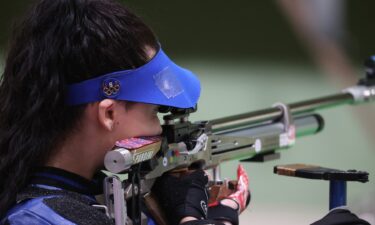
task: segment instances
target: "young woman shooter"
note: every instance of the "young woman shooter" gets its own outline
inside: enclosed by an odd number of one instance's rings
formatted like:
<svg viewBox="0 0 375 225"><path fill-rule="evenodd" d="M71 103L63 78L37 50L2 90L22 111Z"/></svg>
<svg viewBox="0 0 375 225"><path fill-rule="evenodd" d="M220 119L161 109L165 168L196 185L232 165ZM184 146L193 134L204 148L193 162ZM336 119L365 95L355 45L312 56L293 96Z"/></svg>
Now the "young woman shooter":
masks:
<svg viewBox="0 0 375 225"><path fill-rule="evenodd" d="M92 205L98 204L93 196L99 194L101 183L94 175L102 168L104 155L113 148L116 141L132 137L160 135L161 131L160 123L156 115L160 105L182 108L195 107L200 94L200 84L194 74L176 65L166 56L152 31L135 15L122 5L112 0L41 0L17 27L8 53L0 87L0 214L1 224L114 224L105 214ZM207 202L205 191L207 176L200 170L179 179L163 176L158 182L155 190L160 190L161 203L169 212L169 221L174 224L195 224L220 223L207 220L214 219L231 224L238 223L238 212L246 208L247 188L248 182L243 170L239 175L243 181L240 190L228 200L213 206L208 213L201 207L201 201ZM173 199L167 197L166 187L174 184L179 191L173 194ZM150 217L149 224L154 223Z"/></svg>

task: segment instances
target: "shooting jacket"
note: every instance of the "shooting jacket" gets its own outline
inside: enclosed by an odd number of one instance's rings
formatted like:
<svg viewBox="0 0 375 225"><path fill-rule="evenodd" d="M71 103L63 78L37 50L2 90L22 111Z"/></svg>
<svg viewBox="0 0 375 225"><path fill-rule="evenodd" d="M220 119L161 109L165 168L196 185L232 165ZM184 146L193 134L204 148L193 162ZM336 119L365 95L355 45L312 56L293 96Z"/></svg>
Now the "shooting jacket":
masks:
<svg viewBox="0 0 375 225"><path fill-rule="evenodd" d="M8 213L6 217L2 220L1 224L20 225L28 224L49 225L73 225L77 224L82 225L111 225L115 223L106 216L106 213L93 206L98 204L94 196L100 193L101 189L101 182L90 181L77 175L60 169L48 167L45 167L38 170L33 176L29 185L17 195L17 203Z"/></svg>

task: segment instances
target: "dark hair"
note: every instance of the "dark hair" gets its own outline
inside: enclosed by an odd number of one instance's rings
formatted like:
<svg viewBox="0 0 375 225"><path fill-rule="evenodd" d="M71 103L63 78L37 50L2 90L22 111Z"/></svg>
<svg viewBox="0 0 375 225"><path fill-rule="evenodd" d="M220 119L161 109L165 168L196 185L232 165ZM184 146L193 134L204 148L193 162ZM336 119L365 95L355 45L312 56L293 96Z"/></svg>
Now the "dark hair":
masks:
<svg viewBox="0 0 375 225"><path fill-rule="evenodd" d="M158 48L158 43L154 34L140 19L123 6L113 0L42 0L31 9L23 22L16 27L14 35L5 64L5 68L0 86L0 217L4 215L9 208L15 201L16 193L22 189L30 178L30 174L36 166L43 165L57 147L77 125L85 106L69 107L64 104L64 96L67 84L77 82L107 73L119 70L139 67L148 61L148 57L145 47Z"/></svg>

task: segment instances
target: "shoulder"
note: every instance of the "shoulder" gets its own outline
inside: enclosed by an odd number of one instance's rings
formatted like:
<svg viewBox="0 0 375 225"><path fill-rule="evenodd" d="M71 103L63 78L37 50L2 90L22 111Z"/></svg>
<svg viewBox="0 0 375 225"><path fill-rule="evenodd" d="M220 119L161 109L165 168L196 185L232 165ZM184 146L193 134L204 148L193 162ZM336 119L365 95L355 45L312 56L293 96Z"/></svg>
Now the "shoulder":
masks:
<svg viewBox="0 0 375 225"><path fill-rule="evenodd" d="M44 203L45 198L41 197L39 198L34 198L19 204L14 207L8 214L7 218L7 222L11 225L37 224L44 225L52 225L59 224L74 225L75 223L69 221L58 214L49 207Z"/></svg>
<svg viewBox="0 0 375 225"><path fill-rule="evenodd" d="M12 209L8 217L9 224L13 225L33 224L50 225L58 225L62 224L67 225L81 225L90 224L111 225L112 223L110 219L103 213L90 205L87 204L69 196L49 196L47 197L40 197L28 200ZM30 221L36 221L34 222L28 222Z"/></svg>
<svg viewBox="0 0 375 225"><path fill-rule="evenodd" d="M49 198L44 200L44 204L45 204L60 215L79 225L113 225L112 221L106 216L106 214L91 205L87 204L87 203L75 198L67 196L63 196L65 197L61 197Z"/></svg>

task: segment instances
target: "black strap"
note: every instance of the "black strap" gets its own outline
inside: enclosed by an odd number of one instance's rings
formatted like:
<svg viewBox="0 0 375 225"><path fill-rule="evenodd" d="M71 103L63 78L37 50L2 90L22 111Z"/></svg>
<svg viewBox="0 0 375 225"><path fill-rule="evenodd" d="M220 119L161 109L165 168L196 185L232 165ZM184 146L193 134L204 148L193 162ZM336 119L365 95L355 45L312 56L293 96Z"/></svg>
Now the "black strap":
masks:
<svg viewBox="0 0 375 225"><path fill-rule="evenodd" d="M141 216L142 208L141 210L142 204L142 197L140 193L141 191L140 172L140 165L138 165L133 167L132 171L129 173L129 177L131 181L132 187L132 192L131 205L132 207L131 212L134 225L141 225ZM137 187L138 191L135 191L136 187Z"/></svg>

